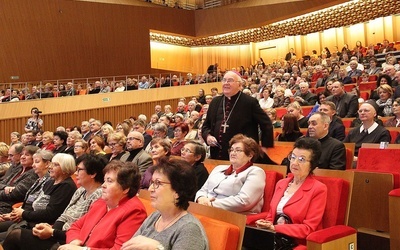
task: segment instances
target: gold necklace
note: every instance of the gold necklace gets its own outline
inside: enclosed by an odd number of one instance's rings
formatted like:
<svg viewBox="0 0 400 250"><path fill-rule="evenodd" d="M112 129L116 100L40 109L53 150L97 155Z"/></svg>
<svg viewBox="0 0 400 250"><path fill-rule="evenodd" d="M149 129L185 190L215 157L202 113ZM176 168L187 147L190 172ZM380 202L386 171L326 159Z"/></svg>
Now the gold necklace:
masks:
<svg viewBox="0 0 400 250"><path fill-rule="evenodd" d="M164 230L170 226L175 220L179 218L179 216L180 216L186 211L183 211L181 212L169 222L167 222L169 223L160 230L158 230L156 231L160 232ZM156 230L158 226L159 228L160 221L162 217L163 216L160 216L156 223Z"/></svg>

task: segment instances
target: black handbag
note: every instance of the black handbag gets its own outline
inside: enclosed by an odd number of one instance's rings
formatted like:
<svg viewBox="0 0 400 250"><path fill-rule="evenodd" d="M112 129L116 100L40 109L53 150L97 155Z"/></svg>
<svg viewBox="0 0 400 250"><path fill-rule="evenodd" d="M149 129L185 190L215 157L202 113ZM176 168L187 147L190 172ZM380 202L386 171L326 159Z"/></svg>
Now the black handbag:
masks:
<svg viewBox="0 0 400 250"><path fill-rule="evenodd" d="M274 249L277 250L291 250L298 245L295 240L291 237L280 233L276 233L275 235L274 242ZM280 214L277 214L274 221L274 225L281 224L292 224L290 217L283 213L278 213Z"/></svg>

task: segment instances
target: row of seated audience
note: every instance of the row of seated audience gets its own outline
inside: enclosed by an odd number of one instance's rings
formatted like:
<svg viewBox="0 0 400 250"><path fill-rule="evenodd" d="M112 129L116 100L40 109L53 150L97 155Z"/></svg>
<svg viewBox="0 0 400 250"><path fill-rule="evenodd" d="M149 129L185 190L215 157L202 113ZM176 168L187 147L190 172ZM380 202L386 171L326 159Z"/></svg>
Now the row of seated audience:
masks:
<svg viewBox="0 0 400 250"><path fill-rule="evenodd" d="M6 186L1 192L3 196L5 192L10 196L13 192L22 191L20 182L26 180L28 175L38 177L37 181L31 181L32 187L27 191L22 207L14 208L11 212L2 214L0 225L3 243L1 249L47 249L61 245L58 249L141 249L145 248L154 249L171 249L175 247L184 247L194 243L194 249L208 249L207 239L200 223L191 215L186 212L190 198L194 195L195 187L190 185L194 178L194 171L182 160L166 160L158 165L154 171L159 177L152 180L154 196L159 198L154 202L154 206L158 211L145 221L147 215L144 207L136 195L139 189L141 176L138 168L135 164L116 161L108 163L104 157L92 154L85 154L77 159L77 168L73 156L63 153L59 153L54 156L50 151L41 150L34 146L24 146L20 144L14 144L10 149L10 153L16 149L10 170L18 170L22 164L32 165L21 174L7 172L5 176L20 181L16 182L3 179L0 181ZM74 172L76 176L76 182L80 186L77 190L71 176ZM17 155L22 153L21 165L17 162ZM173 195L177 197L174 199L164 199ZM166 183L172 186L165 187ZM1 202L5 202L4 196Z"/></svg>
<svg viewBox="0 0 400 250"><path fill-rule="evenodd" d="M392 53L396 50L390 42L385 39L382 44L371 45L367 48L363 46L361 42L357 41L356 45L352 51L346 43L340 52L335 45L335 51L331 53L326 46L320 56L309 56L307 52L302 58L296 58L294 51L290 51L285 59L266 65L262 58L254 64L246 68L243 66L231 69L238 71L246 82L246 86L250 86L253 83L259 85L264 73L268 76L268 80L273 84L274 94L275 92L275 86L279 86L283 81L282 85L285 89L289 89L293 90L293 79L297 84L302 80L308 82L317 82L317 87L324 86L327 80L334 79L339 79L346 84L351 82L351 77L355 76L360 77L363 71L369 75L379 75L387 65L394 65L396 72L400 68L396 58ZM222 78L223 72L229 69L222 70L217 63L208 66L206 73L195 76L190 73L179 77L175 74L157 77L151 75L134 78L126 78L126 80L115 80L101 79L92 83L86 84L69 82L64 85L59 83L56 84L48 83L42 88L36 86L21 88L13 88L2 90L0 96L2 102L25 100L50 97L69 96L80 94L90 94L116 92L139 89L143 89L213 82L219 82ZM385 62L380 66L374 55L382 52L385 56ZM279 78L279 84L273 81Z"/></svg>
<svg viewBox="0 0 400 250"><path fill-rule="evenodd" d="M252 162L259 155L260 149L257 143L252 139L239 134L230 141L230 166L217 166L207 179L208 174L201 163L205 157L205 149L202 144L194 141L187 142L181 151L183 161L167 159L171 152L171 143L166 139L157 138L150 142L154 161L150 173L149 189L154 197L153 205L157 211L144 221L146 215L143 207L135 195L139 188L141 176L139 168L134 164L112 161L105 167L108 160L97 151L77 157L77 168L73 156L65 153L56 153L54 157L51 152L31 145L14 144L10 147L9 155L17 156L18 152L12 151L22 149L21 165L27 157L26 149L34 148L33 155L29 155L29 162L39 177L39 182L50 168L50 184L40 185L39 195L35 197L27 195L21 208L16 208L3 216L5 229L3 249L28 249L33 246L37 249L46 249L55 244L63 244L60 249L69 249L74 246L101 247L112 247L124 249L140 249L146 245L156 249L162 244L167 249L177 246L186 249L207 249L207 239L200 223L185 211L188 205L187 201L192 200L197 189L196 200L203 204L203 197L207 198L209 205L247 214L259 212L263 199L265 175L262 169L252 166ZM292 196L317 165L321 147L319 141L309 138L302 138L290 157L292 176L288 180L288 187L293 186L287 195ZM324 209L322 196L320 207L312 224L304 223L302 218L291 213L290 207L297 207L298 203L286 205L285 211L292 221L293 225L288 227L268 225L276 218L273 209L266 219L257 222L260 226L281 232L297 240L293 244L302 244L309 233L321 227L320 223ZM64 213L58 218L63 210L41 220L34 213L45 213L47 209L54 208L50 204L55 201L56 193L49 193L47 206L44 210L34 204L47 189L55 190L54 186L67 180L70 197L60 196L64 201L70 200L75 188L70 176L75 171L77 184L82 186L75 193L68 206L64 204ZM90 195L100 189L100 184L102 189L101 199L87 201L85 194ZM128 141L139 141L143 138L131 131L128 135ZM19 214L24 221L24 225L7 220L7 216L12 219ZM77 139L74 148L78 148L85 141ZM310 156L313 168L304 166ZM202 175L204 185L196 184ZM92 179L98 175L104 178L104 182L101 186L101 178ZM302 227L311 227L307 232L303 232ZM79 201L85 203L85 209L81 208ZM316 202L311 196L309 205ZM86 214L89 201L92 207ZM198 171L200 167L204 169L204 175ZM28 207L29 202L33 202L32 209ZM302 149L296 157L296 149ZM303 216L309 216L305 208ZM83 214L73 213L76 209ZM310 142L315 154L309 148ZM229 181L233 181L234 189ZM310 177L310 182L316 182ZM161 230L164 236L159 236ZM254 177L257 181L250 181Z"/></svg>

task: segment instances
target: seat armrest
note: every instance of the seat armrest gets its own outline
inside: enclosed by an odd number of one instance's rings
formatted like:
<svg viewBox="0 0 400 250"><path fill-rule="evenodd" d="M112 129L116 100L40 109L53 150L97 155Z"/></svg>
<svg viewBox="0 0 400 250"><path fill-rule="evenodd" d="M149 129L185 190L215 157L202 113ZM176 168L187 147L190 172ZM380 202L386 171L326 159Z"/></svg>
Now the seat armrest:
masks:
<svg viewBox="0 0 400 250"><path fill-rule="evenodd" d="M320 244L339 239L352 234L356 234L358 232L353 228L348 226L342 225L337 225L328 228L316 231L308 235L307 240L313 242L318 243Z"/></svg>
<svg viewBox="0 0 400 250"><path fill-rule="evenodd" d="M246 225L250 225L255 224L256 221L260 219L265 219L268 214L268 212L260 212L262 213L254 214L250 214L246 215Z"/></svg>
<svg viewBox="0 0 400 250"><path fill-rule="evenodd" d="M393 190L389 192L389 196L398 197L400 197L400 188L396 189L393 189Z"/></svg>

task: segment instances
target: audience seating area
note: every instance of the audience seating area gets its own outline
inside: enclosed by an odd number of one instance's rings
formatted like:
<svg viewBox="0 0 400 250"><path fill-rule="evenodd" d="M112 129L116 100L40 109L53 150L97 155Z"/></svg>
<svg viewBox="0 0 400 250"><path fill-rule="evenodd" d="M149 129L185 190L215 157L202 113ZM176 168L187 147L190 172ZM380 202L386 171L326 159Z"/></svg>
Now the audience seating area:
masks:
<svg viewBox="0 0 400 250"><path fill-rule="evenodd" d="M314 170L316 178L328 186L329 203L324 218L324 229L310 234L307 240L307 249L348 249L349 245L355 242L354 249L357 249L356 231L390 239L391 249L398 249L400 245L400 224L398 220L400 213L400 172L396 165L400 160L400 154L398 154L399 145L389 144L387 149L380 149L378 144L364 144L359 152L359 159L356 169L349 169L342 171L319 169ZM281 161L293 149L293 143L287 142L276 142L275 147L268 150L274 161ZM270 182L268 188L279 180L281 175L285 176L286 167L269 165L257 164L265 170L267 174L266 182ZM268 209L264 203L263 212L257 215L247 215L247 224L252 224L257 220L266 216ZM222 164L228 164L230 162L206 159L205 164L208 170L212 171L213 167ZM264 196L265 203L272 198L266 189ZM354 144L346 144L346 148L354 151Z"/></svg>
<svg viewBox="0 0 400 250"><path fill-rule="evenodd" d="M343 249L351 244L357 245L356 234L356 229L347 226L349 215L353 185L354 172L350 171L340 171L317 169L315 173L316 178L328 186L328 202L323 221L324 229L313 233L307 239L307 249ZM259 164L254 164L263 168L267 172L266 183L266 188L264 196L264 204L262 213L254 215L247 215L247 224L252 224L257 220L266 217L269 209L269 204L273 194L270 189L274 189L276 182L286 175L286 166L279 166ZM206 159L205 164L210 172L216 165L229 164L227 161L211 160Z"/></svg>

